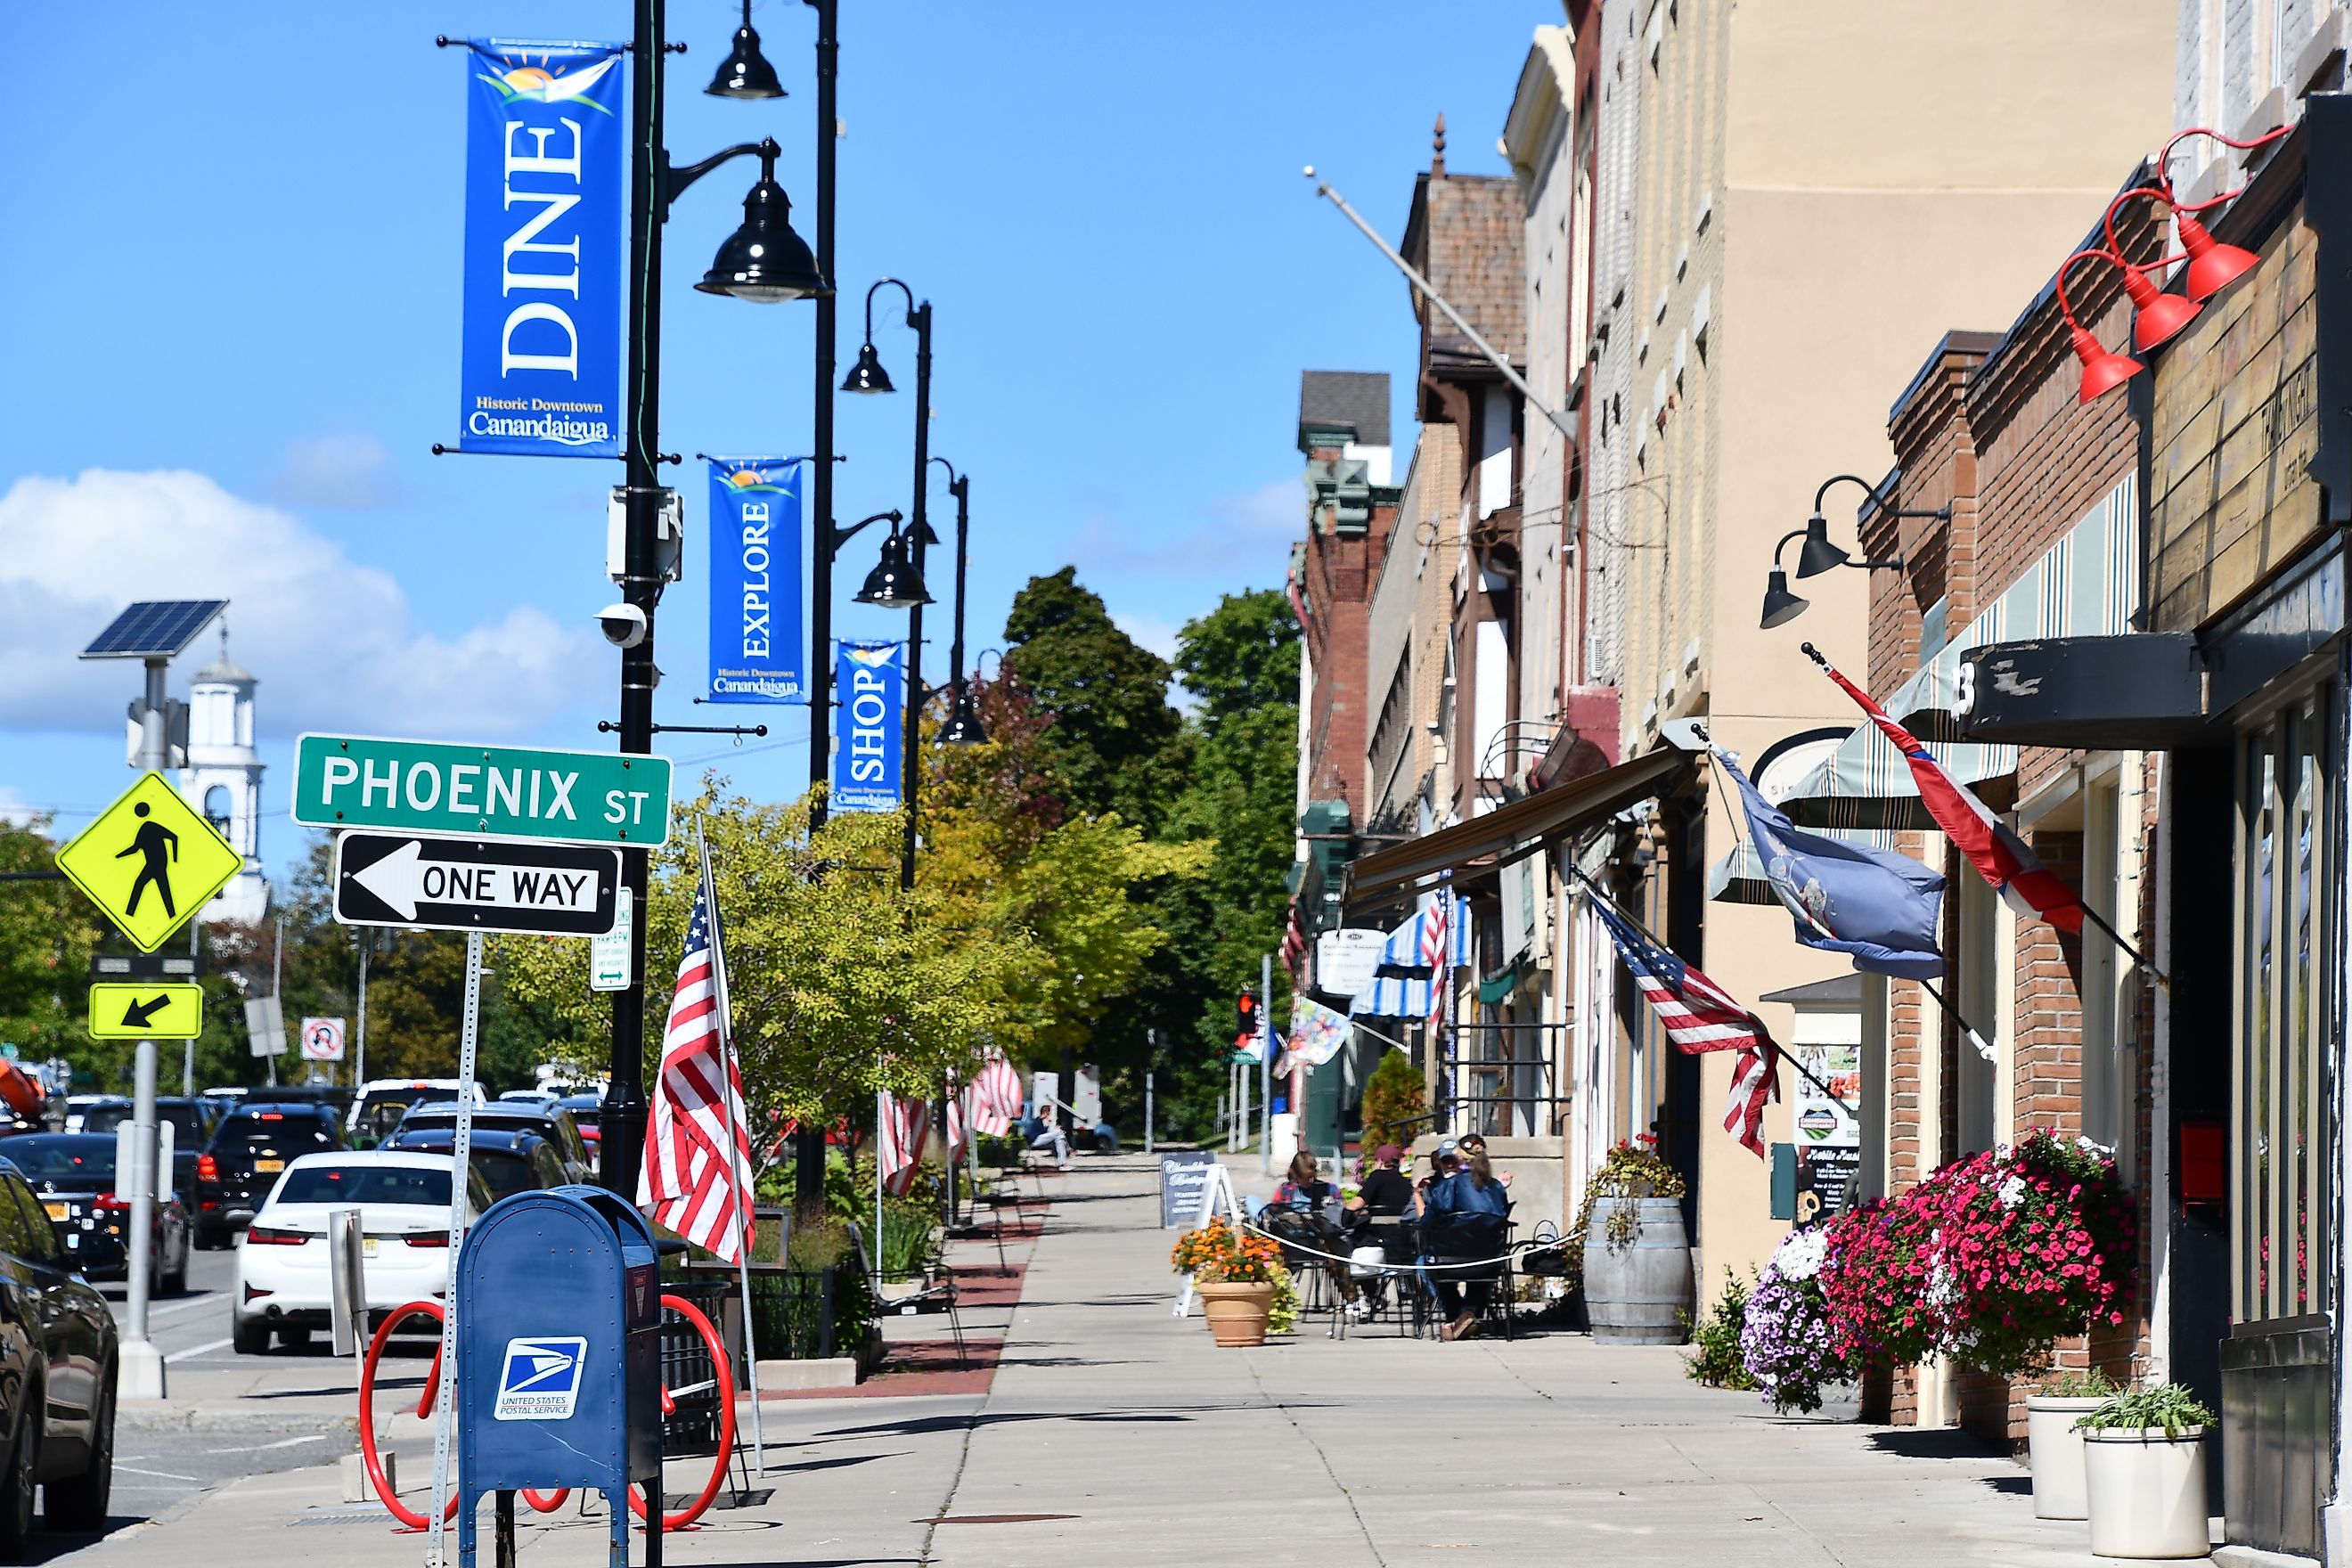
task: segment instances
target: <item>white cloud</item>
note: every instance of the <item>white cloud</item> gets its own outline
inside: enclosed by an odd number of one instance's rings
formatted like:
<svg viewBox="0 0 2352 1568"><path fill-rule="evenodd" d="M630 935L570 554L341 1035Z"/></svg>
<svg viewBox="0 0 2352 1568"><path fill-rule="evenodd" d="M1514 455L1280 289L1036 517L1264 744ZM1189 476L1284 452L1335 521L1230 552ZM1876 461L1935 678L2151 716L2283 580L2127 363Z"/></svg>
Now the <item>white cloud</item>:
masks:
<svg viewBox="0 0 2352 1568"><path fill-rule="evenodd" d="M1251 490L1220 498L1211 503L1211 510L1250 533L1287 542L1305 535L1307 495L1302 479L1296 475L1269 481Z"/></svg>
<svg viewBox="0 0 2352 1568"><path fill-rule="evenodd" d="M1205 565L1222 570L1239 563L1239 569L1251 573L1282 562L1288 544L1304 538L1307 525L1306 493L1302 479L1290 476L1208 501L1198 524L1175 534L1149 534L1101 510L1087 518L1081 530L1078 548L1087 566L1160 571L1199 570Z"/></svg>
<svg viewBox="0 0 2352 1568"><path fill-rule="evenodd" d="M297 438L289 445L280 470L270 485L270 494L289 505L327 509L367 509L386 505L399 499L400 488L395 460L388 447L370 435L319 435Z"/></svg>
<svg viewBox="0 0 2352 1568"><path fill-rule="evenodd" d="M260 679L257 715L265 731L283 735L309 729L494 738L527 732L585 695L609 661L588 631L562 628L546 613L527 605L449 637L419 627L401 585L385 571L360 564L287 513L231 495L207 476L189 471L125 472L90 469L73 479L23 478L0 497L0 727L119 733L137 675L108 661L81 662L74 657L126 603L142 598L227 597L235 658ZM175 669L174 691L184 691L192 667Z"/></svg>
<svg viewBox="0 0 2352 1568"><path fill-rule="evenodd" d="M0 785L0 823L19 826L27 826L41 815L18 794L4 785Z"/></svg>
<svg viewBox="0 0 2352 1568"><path fill-rule="evenodd" d="M1172 659L1176 653L1179 626L1167 619L1150 615L1114 611L1111 615L1112 621L1136 643L1164 659Z"/></svg>

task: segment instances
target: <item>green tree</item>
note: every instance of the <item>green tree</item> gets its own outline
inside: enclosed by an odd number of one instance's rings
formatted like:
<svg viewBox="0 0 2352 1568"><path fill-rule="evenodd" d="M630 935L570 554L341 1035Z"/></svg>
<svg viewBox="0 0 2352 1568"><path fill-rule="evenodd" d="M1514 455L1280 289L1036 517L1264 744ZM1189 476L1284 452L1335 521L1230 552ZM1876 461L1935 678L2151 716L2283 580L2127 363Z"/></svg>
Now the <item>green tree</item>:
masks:
<svg viewBox="0 0 2352 1568"><path fill-rule="evenodd" d="M115 1052L89 1039L85 1024L89 960L110 930L103 919L71 885L61 880L26 879L0 881L0 1042L16 1047L21 1058L34 1062L59 1057L93 1079L112 1068ZM36 818L29 826L0 822L0 872L45 873L55 869L55 847L47 837L48 818Z"/></svg>
<svg viewBox="0 0 2352 1568"><path fill-rule="evenodd" d="M1076 582L1074 566L1032 579L1015 597L1006 625L1005 667L1016 674L1051 722L1037 740L1044 760L1060 784L1068 810L1084 816L1115 811L1122 819L1154 833L1181 776L1183 724L1169 700L1170 665L1136 643L1112 621L1100 597Z"/></svg>

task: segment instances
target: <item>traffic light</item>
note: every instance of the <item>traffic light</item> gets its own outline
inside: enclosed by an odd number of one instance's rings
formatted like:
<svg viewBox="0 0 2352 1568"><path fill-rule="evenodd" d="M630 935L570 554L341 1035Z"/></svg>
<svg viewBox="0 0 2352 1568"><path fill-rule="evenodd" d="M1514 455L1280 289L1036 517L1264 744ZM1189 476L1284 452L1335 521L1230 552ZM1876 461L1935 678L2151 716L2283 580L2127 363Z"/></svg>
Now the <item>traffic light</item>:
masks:
<svg viewBox="0 0 2352 1568"><path fill-rule="evenodd" d="M1237 1033L1236 1045L1243 1045L1255 1039L1260 1032L1258 1001L1255 994L1247 991L1239 994L1235 1003Z"/></svg>

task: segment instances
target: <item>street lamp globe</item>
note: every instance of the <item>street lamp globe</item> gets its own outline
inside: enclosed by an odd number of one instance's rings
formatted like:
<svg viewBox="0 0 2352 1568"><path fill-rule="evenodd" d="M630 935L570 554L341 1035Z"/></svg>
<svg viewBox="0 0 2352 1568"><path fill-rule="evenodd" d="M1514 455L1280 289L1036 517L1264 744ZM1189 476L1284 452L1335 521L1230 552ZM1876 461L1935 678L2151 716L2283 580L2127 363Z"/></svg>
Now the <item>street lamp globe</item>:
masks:
<svg viewBox="0 0 2352 1568"><path fill-rule="evenodd" d="M1848 563L1850 558L1848 552L1828 540L1826 517L1817 511L1808 519L1795 575L1801 579L1813 577Z"/></svg>
<svg viewBox="0 0 2352 1568"><path fill-rule="evenodd" d="M904 536L895 528L882 546L879 560L855 597L855 602L891 609L909 609L934 602L911 563Z"/></svg>
<svg viewBox="0 0 2352 1568"><path fill-rule="evenodd" d="M742 23L734 35L730 54L721 64L705 92L712 96L746 100L775 99L787 96L775 69L761 53L759 34L751 26L750 0L744 0Z"/></svg>
<svg viewBox="0 0 2352 1568"><path fill-rule="evenodd" d="M1809 607L1809 601L1793 594L1789 588L1787 573L1776 566L1769 574L1767 591L1764 597L1760 625L1763 629L1775 628L1793 619Z"/></svg>
<svg viewBox="0 0 2352 1568"><path fill-rule="evenodd" d="M967 746L987 743L988 737L972 707L970 696L968 692L959 694L951 715L939 733L938 742L946 745Z"/></svg>
<svg viewBox="0 0 2352 1568"><path fill-rule="evenodd" d="M695 286L698 290L763 303L829 296L835 291L821 273L810 247L790 226L790 199L772 176L772 162L763 156L762 176L744 199L744 222L720 247L709 271Z"/></svg>

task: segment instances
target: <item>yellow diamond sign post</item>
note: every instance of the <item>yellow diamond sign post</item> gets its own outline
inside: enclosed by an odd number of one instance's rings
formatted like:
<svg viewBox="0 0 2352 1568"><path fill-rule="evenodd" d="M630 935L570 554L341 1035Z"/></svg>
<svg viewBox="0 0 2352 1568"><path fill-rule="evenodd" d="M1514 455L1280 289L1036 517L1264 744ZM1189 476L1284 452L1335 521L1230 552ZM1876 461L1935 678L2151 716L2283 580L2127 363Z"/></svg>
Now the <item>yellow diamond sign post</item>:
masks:
<svg viewBox="0 0 2352 1568"><path fill-rule="evenodd" d="M142 952L152 952L201 909L243 868L243 858L160 773L150 772L57 854L56 865Z"/></svg>

